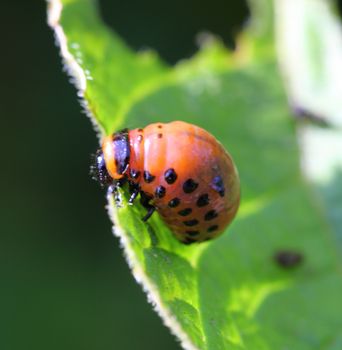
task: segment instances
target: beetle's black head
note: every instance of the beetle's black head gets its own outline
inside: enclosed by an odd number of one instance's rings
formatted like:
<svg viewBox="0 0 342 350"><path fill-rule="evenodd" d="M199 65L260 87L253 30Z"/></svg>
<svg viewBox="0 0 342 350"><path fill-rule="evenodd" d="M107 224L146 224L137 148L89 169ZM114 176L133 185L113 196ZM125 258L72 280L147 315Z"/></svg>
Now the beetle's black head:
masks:
<svg viewBox="0 0 342 350"><path fill-rule="evenodd" d="M93 158L93 164L91 167L91 172L92 178L99 182L102 187L110 186L114 183L118 183L125 180L127 177L126 173L129 166L130 155L129 132L127 128L105 137L102 144L102 148L97 151Z"/></svg>
<svg viewBox="0 0 342 350"><path fill-rule="evenodd" d="M107 170L105 161L102 149L100 149L102 148L98 149L96 153L92 155L92 164L90 168L90 173L91 177L101 185L101 187L107 187L113 183L113 179L109 174Z"/></svg>

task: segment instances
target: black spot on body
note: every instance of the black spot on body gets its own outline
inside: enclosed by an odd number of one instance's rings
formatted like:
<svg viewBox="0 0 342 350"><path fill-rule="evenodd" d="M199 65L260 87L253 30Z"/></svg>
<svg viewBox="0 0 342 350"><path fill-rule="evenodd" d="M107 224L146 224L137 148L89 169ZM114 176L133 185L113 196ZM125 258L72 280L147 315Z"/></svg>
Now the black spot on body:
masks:
<svg viewBox="0 0 342 350"><path fill-rule="evenodd" d="M140 171L134 170L136 169L132 169L131 168L130 173L131 178L135 179L139 178L140 174Z"/></svg>
<svg viewBox="0 0 342 350"><path fill-rule="evenodd" d="M165 187L161 186L158 186L155 191L155 196L158 198L163 198L165 196L166 192L166 191Z"/></svg>
<svg viewBox="0 0 342 350"><path fill-rule="evenodd" d="M204 219L205 221L209 221L212 220L218 216L218 214L215 210L211 210L209 211L205 214Z"/></svg>
<svg viewBox="0 0 342 350"><path fill-rule="evenodd" d="M164 174L165 181L169 184L173 184L176 180L177 179L177 175L174 169L173 168L169 168L171 169L166 170Z"/></svg>
<svg viewBox="0 0 342 350"><path fill-rule="evenodd" d="M185 225L190 227L193 226L197 225L199 222L197 219L191 219L193 220L188 220L183 222L184 224Z"/></svg>
<svg viewBox="0 0 342 350"><path fill-rule="evenodd" d="M208 233L213 232L217 230L218 230L218 225L212 225L214 226L210 226L207 230Z"/></svg>
<svg viewBox="0 0 342 350"><path fill-rule="evenodd" d="M299 252L291 251L283 250L285 251L280 251L275 254L274 257L275 261L282 267L287 268L292 268L297 266L301 263L303 259L303 255Z"/></svg>
<svg viewBox="0 0 342 350"><path fill-rule="evenodd" d="M217 177L216 175L212 181L211 186L216 192L218 192L221 197L223 197L225 194L225 190L223 181L221 176L218 175Z"/></svg>
<svg viewBox="0 0 342 350"><path fill-rule="evenodd" d="M173 199L169 201L168 205L170 208L174 208L178 206L180 203L180 199L178 198L173 198Z"/></svg>
<svg viewBox="0 0 342 350"><path fill-rule="evenodd" d="M184 209L179 211L178 214L182 216L186 216L190 214L192 211L192 209L190 208L186 208Z"/></svg>
<svg viewBox="0 0 342 350"><path fill-rule="evenodd" d="M142 133L144 131L142 130L144 129L140 128L139 127L138 132Z"/></svg>
<svg viewBox="0 0 342 350"><path fill-rule="evenodd" d="M156 176L154 176L147 171L144 171L144 175L143 176L146 183L152 183L150 182L154 181L155 177Z"/></svg>
<svg viewBox="0 0 342 350"><path fill-rule="evenodd" d="M198 187L198 183L196 183L193 179L189 178L191 179L186 180L183 185L183 191L186 193L190 193L194 192L197 188Z"/></svg>
<svg viewBox="0 0 342 350"><path fill-rule="evenodd" d="M184 231L187 232L185 233L191 236L195 236L199 235L200 232L198 231L193 230Z"/></svg>
<svg viewBox="0 0 342 350"><path fill-rule="evenodd" d="M160 128L161 130L162 126L161 123L160 125L159 123L158 128Z"/></svg>
<svg viewBox="0 0 342 350"><path fill-rule="evenodd" d="M198 198L197 203L196 203L198 207L203 207L209 204L209 198L208 194L204 194L202 195Z"/></svg>
<svg viewBox="0 0 342 350"><path fill-rule="evenodd" d="M159 139L163 137L163 134L159 133L158 136Z"/></svg>

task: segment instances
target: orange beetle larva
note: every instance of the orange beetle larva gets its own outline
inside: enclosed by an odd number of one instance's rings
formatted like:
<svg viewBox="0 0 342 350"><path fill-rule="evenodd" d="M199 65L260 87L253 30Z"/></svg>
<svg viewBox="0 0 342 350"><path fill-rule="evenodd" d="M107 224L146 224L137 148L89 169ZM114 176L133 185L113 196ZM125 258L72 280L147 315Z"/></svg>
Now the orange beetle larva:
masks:
<svg viewBox="0 0 342 350"><path fill-rule="evenodd" d="M95 164L92 168L93 177L103 185L115 189L128 181L131 192L130 204L134 201L139 194L142 205L147 209L147 213L143 220L147 220L155 210L160 214L177 239L186 244L205 241L216 237L223 232L235 216L238 209L240 197L240 187L238 174L232 158L219 142L209 133L203 129L194 125L180 121L176 121L169 123L156 123L148 125L144 129L124 130L115 133L105 138L102 147L96 154Z"/></svg>

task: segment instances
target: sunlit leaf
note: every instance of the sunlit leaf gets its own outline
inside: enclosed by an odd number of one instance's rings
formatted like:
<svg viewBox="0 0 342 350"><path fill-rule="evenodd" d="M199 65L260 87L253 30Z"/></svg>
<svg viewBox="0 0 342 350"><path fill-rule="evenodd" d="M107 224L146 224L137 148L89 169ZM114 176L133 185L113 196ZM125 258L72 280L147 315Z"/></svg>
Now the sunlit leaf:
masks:
<svg viewBox="0 0 342 350"><path fill-rule="evenodd" d="M209 243L187 246L180 244L156 214L147 224L140 220L145 211L139 204L127 206L127 192L123 189L124 203L120 209L115 206L113 199L109 197L109 211L114 223L114 233L119 236L135 278L143 286L155 308L186 349L304 349L333 348L342 342L342 282L333 230L321 211L301 173L295 120L291 114L281 78L277 68L273 39L273 13L270 1L255 1L257 20L242 38L235 53L229 52L217 39L207 38L196 56L174 67L167 67L154 52L135 53L128 49L120 38L103 25L91 0L55 0L50 3L50 24L54 29L66 64L79 87L79 94L93 120L105 135L123 127L142 127L156 121L184 120L204 127L218 138L234 157L240 173L242 189L242 204L236 220L222 237ZM301 262L291 268L282 266L278 255L284 252L301 257Z"/></svg>

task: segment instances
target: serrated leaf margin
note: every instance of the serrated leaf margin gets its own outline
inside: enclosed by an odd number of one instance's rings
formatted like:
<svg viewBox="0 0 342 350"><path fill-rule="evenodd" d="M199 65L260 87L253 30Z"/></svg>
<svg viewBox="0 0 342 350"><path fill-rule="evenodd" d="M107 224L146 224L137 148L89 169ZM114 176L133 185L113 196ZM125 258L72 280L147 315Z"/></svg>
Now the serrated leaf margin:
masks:
<svg viewBox="0 0 342 350"><path fill-rule="evenodd" d="M125 233L123 228L118 223L119 221L116 208L110 196L108 200L107 210L113 224L113 234L119 238L120 245L123 249L125 257L135 279L142 287L147 296L148 303L151 303L153 308L161 318L166 326L170 329L172 334L176 336L185 350L200 350L192 342L177 320L163 303L160 295L158 289L145 273L135 254ZM56 44L59 47L64 69L70 78L71 83L73 83L77 90L77 95L84 112L90 119L96 131L100 142L105 133L101 127L97 122L95 117L91 111L85 96L87 81L85 73L75 58L68 49L67 38L60 22L63 6L61 0L47 0L48 5L47 12L47 21L55 36Z"/></svg>

